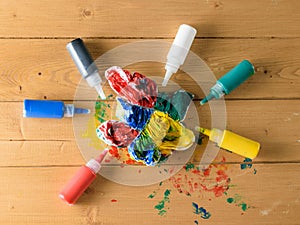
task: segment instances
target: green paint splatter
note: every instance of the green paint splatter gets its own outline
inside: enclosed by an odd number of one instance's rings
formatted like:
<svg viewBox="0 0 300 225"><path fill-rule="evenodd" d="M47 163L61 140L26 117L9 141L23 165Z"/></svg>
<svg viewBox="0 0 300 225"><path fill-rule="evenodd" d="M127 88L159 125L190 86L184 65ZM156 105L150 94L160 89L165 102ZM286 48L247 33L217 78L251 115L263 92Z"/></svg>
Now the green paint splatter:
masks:
<svg viewBox="0 0 300 225"><path fill-rule="evenodd" d="M166 189L164 193L164 198L156 205L153 207L159 211L158 214L159 215L161 216L166 214L167 211L165 209L165 204L170 202L169 196L171 192L169 189Z"/></svg>
<svg viewBox="0 0 300 225"><path fill-rule="evenodd" d="M252 166L252 160L249 158L245 158L242 164L240 164L240 167L242 170L247 168L251 168ZM249 162L251 163L246 163Z"/></svg>
<svg viewBox="0 0 300 225"><path fill-rule="evenodd" d="M108 110L106 109L111 107L111 106L100 98L100 96L98 96L98 98L95 104L95 115L94 115L97 120L101 123L105 122L107 120L107 116L108 116L106 111ZM114 96L111 94L105 99L109 100Z"/></svg>
<svg viewBox="0 0 300 225"><path fill-rule="evenodd" d="M157 194L156 191L152 191L154 192L152 193L147 197L150 198L154 198L156 195Z"/></svg>
<svg viewBox="0 0 300 225"><path fill-rule="evenodd" d="M249 208L247 204L243 202L238 205L238 206L242 208L243 211L245 211Z"/></svg>
<svg viewBox="0 0 300 225"><path fill-rule="evenodd" d="M163 182L161 181L159 184L159 186L162 186Z"/></svg>
<svg viewBox="0 0 300 225"><path fill-rule="evenodd" d="M244 211L245 211L249 208L250 208L248 204L247 204L243 201L242 200L242 196L241 196L237 194L236 193L234 197L227 198L227 202L230 204L234 203Z"/></svg>
<svg viewBox="0 0 300 225"><path fill-rule="evenodd" d="M234 202L234 199L232 198L227 198L227 202L231 204L232 203Z"/></svg>
<svg viewBox="0 0 300 225"><path fill-rule="evenodd" d="M253 172L255 174L257 174L257 170L255 168Z"/></svg>
<svg viewBox="0 0 300 225"><path fill-rule="evenodd" d="M195 165L192 163L187 163L185 166L186 171L188 172L190 170L195 168Z"/></svg>
<svg viewBox="0 0 300 225"><path fill-rule="evenodd" d="M194 213L198 215L201 215L199 216L204 219L208 219L212 216L211 215L205 208L201 207L199 207L197 203L193 202L192 201L193 211Z"/></svg>
<svg viewBox="0 0 300 225"><path fill-rule="evenodd" d="M153 207L158 210L162 210L165 206L165 201L164 200L160 201L156 206Z"/></svg>

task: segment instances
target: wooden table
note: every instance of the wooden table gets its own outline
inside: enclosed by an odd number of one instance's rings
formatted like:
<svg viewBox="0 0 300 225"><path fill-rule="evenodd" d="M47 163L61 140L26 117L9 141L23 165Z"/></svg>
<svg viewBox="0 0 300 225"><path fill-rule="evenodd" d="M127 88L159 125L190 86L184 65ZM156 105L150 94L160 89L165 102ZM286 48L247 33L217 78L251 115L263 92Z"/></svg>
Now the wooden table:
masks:
<svg viewBox="0 0 300 225"><path fill-rule="evenodd" d="M0 123L1 132L0 137L1 154L0 163L0 224L132 224L286 224L299 224L300 196L300 135L299 131L300 113L300 2L295 0L249 1L243 0L213 1L209 0L169 1L154 0L150 1L133 0L129 1L83 1L75 0L31 1L21 2L12 0L0 2L0 106L1 110ZM46 99L72 101L80 78L79 74L65 48L66 44L74 38L82 37L95 59L116 46L135 41L156 39L171 42L178 28L183 22L193 26L199 31L191 49L205 61L218 79L244 58L249 59L255 66L257 73L236 90L226 97L227 128L235 132L260 142L262 147L259 155L252 163L241 168L244 158L221 150L209 175L198 171L196 167L207 141L197 147L196 152L190 163L172 178L161 183L142 187L123 186L105 179L100 176L84 194L76 205L69 207L58 198L58 192L65 183L84 162L74 137L71 119L54 120L22 118L23 99ZM186 89L196 94L195 102L204 97L200 88L179 73L171 78ZM208 104L202 107L198 104L202 124L210 128L210 110ZM135 65L131 68L144 73L163 72L163 65L155 67Z"/></svg>

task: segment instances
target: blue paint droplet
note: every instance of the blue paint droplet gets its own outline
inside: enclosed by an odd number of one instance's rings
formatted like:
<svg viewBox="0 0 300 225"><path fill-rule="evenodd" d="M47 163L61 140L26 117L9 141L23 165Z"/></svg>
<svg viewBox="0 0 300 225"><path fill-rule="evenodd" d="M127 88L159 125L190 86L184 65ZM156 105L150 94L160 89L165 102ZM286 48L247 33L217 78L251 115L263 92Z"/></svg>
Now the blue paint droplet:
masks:
<svg viewBox="0 0 300 225"><path fill-rule="evenodd" d="M245 158L242 164L240 164L240 167L242 170L247 168L251 168L252 166L252 160L249 158Z"/></svg>

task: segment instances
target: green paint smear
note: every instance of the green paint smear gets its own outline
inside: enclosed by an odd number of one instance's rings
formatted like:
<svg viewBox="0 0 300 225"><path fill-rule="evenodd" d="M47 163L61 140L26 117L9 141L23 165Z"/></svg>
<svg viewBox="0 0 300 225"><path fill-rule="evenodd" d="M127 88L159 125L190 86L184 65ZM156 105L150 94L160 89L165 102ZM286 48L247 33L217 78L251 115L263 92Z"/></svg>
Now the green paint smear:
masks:
<svg viewBox="0 0 300 225"><path fill-rule="evenodd" d="M227 198L227 202L230 204L234 203L244 211L245 211L249 208L250 208L248 204L247 204L243 201L242 200L242 196L241 196L237 194L236 193L234 197Z"/></svg>
<svg viewBox="0 0 300 225"><path fill-rule="evenodd" d="M167 189L164 194L164 198L168 198L169 194L170 196L170 191L171 190Z"/></svg>
<svg viewBox="0 0 300 225"><path fill-rule="evenodd" d="M164 200L160 201L156 206L153 207L158 210L162 210L163 209L165 205L165 201Z"/></svg>
<svg viewBox="0 0 300 225"><path fill-rule="evenodd" d="M162 216L166 214L167 211L165 210L160 210L158 214L158 215Z"/></svg>
<svg viewBox="0 0 300 225"><path fill-rule="evenodd" d="M164 197L163 200L161 200L158 204L153 207L158 210L159 210L158 215L163 216L161 215L165 215L167 211L165 209L165 204L166 202L170 202L169 196L171 192L169 189L166 189L164 193Z"/></svg>
<svg viewBox="0 0 300 225"><path fill-rule="evenodd" d="M253 173L256 174L257 174L257 170L255 168Z"/></svg>
<svg viewBox="0 0 300 225"><path fill-rule="evenodd" d="M154 192L147 197L149 198L154 198L156 194L156 191L152 191Z"/></svg>
<svg viewBox="0 0 300 225"><path fill-rule="evenodd" d="M162 186L163 182L161 182L160 181L159 186Z"/></svg>
<svg viewBox="0 0 300 225"><path fill-rule="evenodd" d="M227 202L231 204L232 203L234 202L234 199L232 198L227 198Z"/></svg>
<svg viewBox="0 0 300 225"><path fill-rule="evenodd" d="M107 119L107 114L106 112L107 108L110 108L110 104L108 104L99 97L101 96L98 96L98 101L96 101L95 106L95 118L101 123L105 122ZM107 100L110 100L113 96L112 94L107 97Z"/></svg>
<svg viewBox="0 0 300 225"><path fill-rule="evenodd" d="M249 208L246 203L243 202L238 205L238 206L242 208L243 211L245 211Z"/></svg>
<svg viewBox="0 0 300 225"><path fill-rule="evenodd" d="M192 163L187 163L185 166L186 171L188 172L190 170L195 168L195 165Z"/></svg>

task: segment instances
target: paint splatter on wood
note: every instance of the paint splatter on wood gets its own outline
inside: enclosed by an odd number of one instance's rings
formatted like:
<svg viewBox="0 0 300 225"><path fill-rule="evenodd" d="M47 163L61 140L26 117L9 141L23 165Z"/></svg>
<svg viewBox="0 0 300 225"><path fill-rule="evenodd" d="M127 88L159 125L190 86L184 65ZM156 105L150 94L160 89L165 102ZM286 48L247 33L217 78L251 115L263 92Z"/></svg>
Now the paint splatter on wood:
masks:
<svg viewBox="0 0 300 225"><path fill-rule="evenodd" d="M167 212L165 207L166 203L170 203L170 198L169 198L171 191L172 190L166 189L164 193L164 197L163 198L158 204L153 207L158 210L158 215L162 216L166 214L166 212Z"/></svg>
<svg viewBox="0 0 300 225"><path fill-rule="evenodd" d="M244 198L241 195L237 194L235 194L234 197L231 197L227 198L227 203L232 204L234 204L239 207L244 211L245 211L250 208L249 204L245 203L242 199Z"/></svg>
<svg viewBox="0 0 300 225"><path fill-rule="evenodd" d="M193 202L192 201L192 205L194 214L201 215L199 216L204 219L208 219L212 216L211 215L205 208L201 207L199 207L197 203Z"/></svg>

